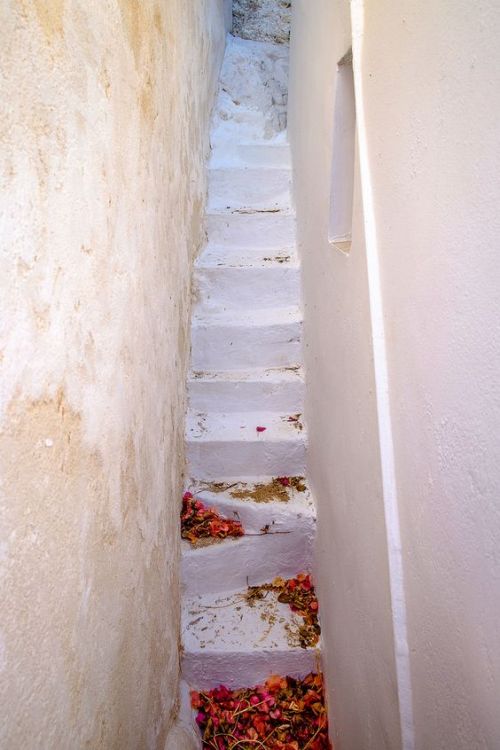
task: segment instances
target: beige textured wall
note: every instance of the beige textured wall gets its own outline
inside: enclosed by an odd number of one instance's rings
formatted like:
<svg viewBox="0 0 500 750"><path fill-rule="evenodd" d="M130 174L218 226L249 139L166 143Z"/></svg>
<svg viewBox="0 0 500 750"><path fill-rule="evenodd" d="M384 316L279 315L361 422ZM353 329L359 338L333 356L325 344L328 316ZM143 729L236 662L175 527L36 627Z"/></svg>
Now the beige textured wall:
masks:
<svg viewBox="0 0 500 750"><path fill-rule="evenodd" d="M61 748L162 748L175 712L178 672L179 591L178 578L178 514L183 468L184 386L189 344L189 287L191 262L202 239L201 222L205 192L203 163L207 147L208 119L224 43L224 0L201 0L84 2L80 0L4 0L0 10L2 87L1 146L2 225L0 261L1 376L0 427L0 662L1 748Z"/></svg>
<svg viewBox="0 0 500 750"><path fill-rule="evenodd" d="M295 0L293 7L289 109L289 127L293 151L300 251L303 264L307 382L306 416L309 434L309 474L318 507L318 541L316 575L320 594L324 663L337 750L397 750L400 746L400 735L383 503L381 480L367 276L358 170L356 180L352 250L348 257L328 243L331 160L336 64L351 45L349 3L329 0Z"/></svg>

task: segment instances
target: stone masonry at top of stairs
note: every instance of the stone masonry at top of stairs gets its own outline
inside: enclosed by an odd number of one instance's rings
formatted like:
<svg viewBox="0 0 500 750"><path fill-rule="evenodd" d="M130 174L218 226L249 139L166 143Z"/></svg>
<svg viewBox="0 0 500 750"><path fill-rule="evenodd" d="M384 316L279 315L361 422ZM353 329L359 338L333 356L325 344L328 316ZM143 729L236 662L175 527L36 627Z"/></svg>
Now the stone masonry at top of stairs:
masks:
<svg viewBox="0 0 500 750"><path fill-rule="evenodd" d="M288 49L284 46L229 38L213 126L206 223L207 243L195 265L196 302L192 322L192 351L187 428L188 469L191 491L208 505L243 523L245 537L195 548L183 541L182 564L183 592L183 679L196 689L208 689L222 683L232 687L256 684L274 673L302 676L317 669L317 650L292 644L288 635L298 616L271 596L249 608L244 597L247 586L270 582L277 576L288 578L311 568L316 514L309 492L289 487L289 502L262 502L234 497L276 477L305 474L306 432L301 422L304 390L301 344L300 266L295 241L295 221L292 203L290 155L285 132Z"/></svg>

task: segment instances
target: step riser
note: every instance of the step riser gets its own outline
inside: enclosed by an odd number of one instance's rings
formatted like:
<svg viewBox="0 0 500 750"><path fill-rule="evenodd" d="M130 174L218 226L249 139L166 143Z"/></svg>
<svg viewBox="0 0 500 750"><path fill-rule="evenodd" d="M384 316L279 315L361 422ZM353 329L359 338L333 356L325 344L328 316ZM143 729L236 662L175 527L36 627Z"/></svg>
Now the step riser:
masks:
<svg viewBox="0 0 500 750"><path fill-rule="evenodd" d="M207 214L205 218L205 227L209 241L216 245L246 248L247 247L260 248L264 251L272 249L279 249L293 246L296 239L296 224L294 215L284 215L268 213L252 213L248 214Z"/></svg>
<svg viewBox="0 0 500 750"><path fill-rule="evenodd" d="M288 146L284 146L243 144L228 144L227 140L217 144L213 147L211 158L209 164L209 168L237 167L244 168L280 168L289 169L291 166L291 161L290 150Z"/></svg>
<svg viewBox="0 0 500 750"><path fill-rule="evenodd" d="M207 480L215 480L220 477L237 478L254 474L277 476L282 475L290 476L305 475L305 457L306 453L305 440L298 438L297 441L286 440L280 441L234 441L230 442L192 441L187 441L187 455L189 463L189 473L194 477L202 477Z"/></svg>
<svg viewBox="0 0 500 750"><path fill-rule="evenodd" d="M312 671L318 671L319 657L316 652L304 649L299 652L295 651L291 653L285 650L265 651L249 654L238 652L215 653L207 652L186 653L182 660L182 666L183 678L189 683L192 688L199 690L209 690L222 684L231 689L246 687L262 683L271 676L277 674L291 676L297 678L302 678Z"/></svg>
<svg viewBox="0 0 500 750"><path fill-rule="evenodd" d="M300 300L300 273L298 267L288 268L284 262L282 266L270 268L198 268L194 274L196 297L199 301L197 311L201 312L212 309L245 309L285 307L293 300Z"/></svg>
<svg viewBox="0 0 500 750"><path fill-rule="evenodd" d="M304 394L305 388L303 381L278 383L258 382L218 382L193 379L188 383L189 403L192 410L200 412L209 412L219 410L223 407L225 412L258 411L274 411L293 414L303 411Z"/></svg>
<svg viewBox="0 0 500 750"><path fill-rule="evenodd" d="M213 169L209 171L208 211L215 210L230 211L234 209L269 209L288 210L291 206L291 186L290 170L272 169L251 170L239 169Z"/></svg>
<svg viewBox="0 0 500 750"><path fill-rule="evenodd" d="M301 339L302 323L297 321L291 323L265 326L246 326L192 325L192 370L225 370L255 368L292 367L300 364L302 357Z"/></svg>
<svg viewBox="0 0 500 750"><path fill-rule="evenodd" d="M274 502L260 503L233 498L226 493L217 493L200 489L194 492L196 498L200 499L207 507L215 508L218 513L227 518L233 519L241 522L246 532L251 533L259 533L265 525L274 531L295 533L303 531L311 542L315 532L316 521L310 506L293 502ZM296 572L302 570L299 564L295 560Z"/></svg>
<svg viewBox="0 0 500 750"><path fill-rule="evenodd" d="M263 113L249 108L242 107L234 108L231 104L230 98L227 98L225 103L222 99L218 103L216 117L210 135L210 141L212 146L226 142L234 143L250 141L257 141L264 140L266 133L266 118ZM224 115L228 114L228 109L231 115L228 120Z"/></svg>
<svg viewBox="0 0 500 750"><path fill-rule="evenodd" d="M210 141L213 148L227 144L244 144L251 143L260 144L264 141L276 138L283 138L285 134L286 118L283 113L276 112L271 118L253 109L240 106L236 108L226 101L229 107L225 106L221 101L218 110L210 136Z"/></svg>
<svg viewBox="0 0 500 750"><path fill-rule="evenodd" d="M311 570L313 561L314 522L310 517L307 522L295 523L295 530L285 533L270 533L258 536L249 536L253 533L245 527L249 535L234 541L227 541L204 548L184 550L182 557L181 570L183 589L188 596L199 594L223 593L245 588L249 585L256 585L264 581L271 581L277 576L288 578L294 577L298 572Z"/></svg>

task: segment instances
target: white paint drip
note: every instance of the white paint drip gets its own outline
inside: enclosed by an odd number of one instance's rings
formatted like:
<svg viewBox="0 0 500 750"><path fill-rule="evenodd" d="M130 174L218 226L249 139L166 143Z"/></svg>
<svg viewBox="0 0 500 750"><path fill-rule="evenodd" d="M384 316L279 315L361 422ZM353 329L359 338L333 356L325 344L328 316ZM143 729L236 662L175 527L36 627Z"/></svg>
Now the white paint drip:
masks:
<svg viewBox="0 0 500 750"><path fill-rule="evenodd" d="M403 750L415 750L415 737L412 698L411 675L408 642L406 605L400 528L389 390L387 357L376 225L370 167L363 93L362 60L364 29L364 0L351 0L352 40L357 126L366 245L367 264L372 333L380 450L388 555L399 706Z"/></svg>

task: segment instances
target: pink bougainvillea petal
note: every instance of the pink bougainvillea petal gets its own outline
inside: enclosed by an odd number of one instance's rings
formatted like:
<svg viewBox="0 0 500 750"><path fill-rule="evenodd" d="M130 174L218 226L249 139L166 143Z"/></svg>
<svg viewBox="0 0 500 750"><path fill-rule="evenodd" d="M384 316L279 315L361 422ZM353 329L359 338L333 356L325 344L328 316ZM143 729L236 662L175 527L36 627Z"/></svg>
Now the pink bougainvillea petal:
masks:
<svg viewBox="0 0 500 750"><path fill-rule="evenodd" d="M265 684L253 688L230 691L222 686L206 693L192 693L192 701L196 704L197 720L203 743L203 750L213 750L217 747L226 750L245 750L262 746L269 750L298 750L303 747L309 750L333 750L328 737L328 721L323 695L322 674L311 673L302 680L286 677L275 676L268 679ZM273 701L272 711L268 707L269 698Z"/></svg>
<svg viewBox="0 0 500 750"><path fill-rule="evenodd" d="M192 493L186 492L183 497L181 516L181 536L194 544L201 539L224 539L228 537L238 537L244 535L244 530L240 522L222 517L215 509L206 507L200 500L195 499Z"/></svg>

